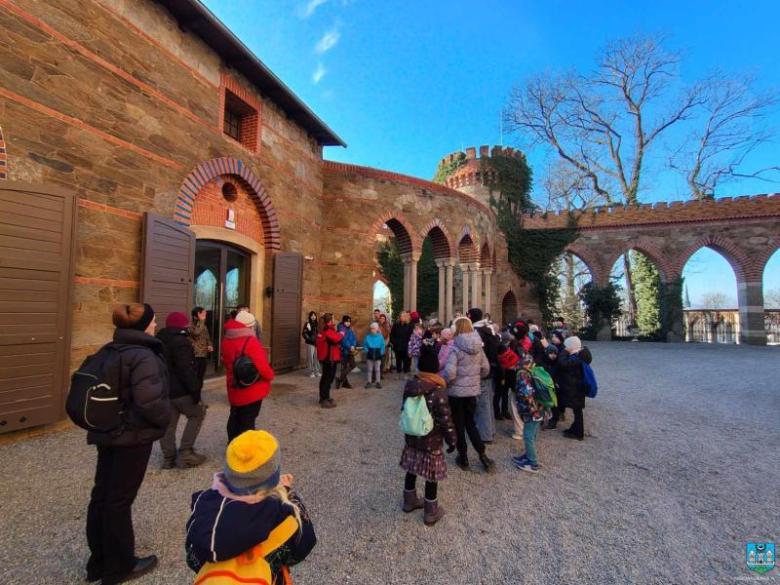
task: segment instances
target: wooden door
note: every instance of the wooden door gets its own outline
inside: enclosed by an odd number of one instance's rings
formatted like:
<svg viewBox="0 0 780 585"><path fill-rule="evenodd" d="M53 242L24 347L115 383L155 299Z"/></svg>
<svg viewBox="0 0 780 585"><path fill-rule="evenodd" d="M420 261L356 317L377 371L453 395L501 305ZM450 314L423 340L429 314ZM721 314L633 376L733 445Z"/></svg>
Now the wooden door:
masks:
<svg viewBox="0 0 780 585"><path fill-rule="evenodd" d="M14 182L0 181L0 433L53 422L63 418L70 350L70 324L76 216L74 195L58 188Z"/></svg>
<svg viewBox="0 0 780 585"><path fill-rule="evenodd" d="M302 282L303 258L301 254L295 253L279 253L275 257L273 293L272 335L271 339L272 365L275 371L291 369L299 365L300 361L300 345L302 298Z"/></svg>
<svg viewBox="0 0 780 585"><path fill-rule="evenodd" d="M143 243L143 265L141 291L142 302L149 303L155 311L158 330L162 328L168 314L172 312L182 312L189 316L192 307L196 238L194 232L174 221L146 212Z"/></svg>

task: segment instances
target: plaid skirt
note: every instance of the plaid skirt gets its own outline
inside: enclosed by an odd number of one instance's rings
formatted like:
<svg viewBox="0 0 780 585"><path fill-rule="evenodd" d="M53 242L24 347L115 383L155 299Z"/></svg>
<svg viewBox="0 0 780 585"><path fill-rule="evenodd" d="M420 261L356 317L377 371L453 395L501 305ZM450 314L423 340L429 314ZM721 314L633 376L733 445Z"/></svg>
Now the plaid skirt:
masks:
<svg viewBox="0 0 780 585"><path fill-rule="evenodd" d="M445 457L441 450L433 452L423 451L405 445L401 458L400 466L407 472L421 477L427 481L436 482L447 478L447 469Z"/></svg>

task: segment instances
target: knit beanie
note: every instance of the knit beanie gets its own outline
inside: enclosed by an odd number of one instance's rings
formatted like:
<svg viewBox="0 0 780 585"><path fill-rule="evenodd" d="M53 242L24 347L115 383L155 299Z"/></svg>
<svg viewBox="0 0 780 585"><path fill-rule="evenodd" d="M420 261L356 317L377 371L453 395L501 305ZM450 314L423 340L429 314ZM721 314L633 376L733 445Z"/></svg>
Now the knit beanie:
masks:
<svg viewBox="0 0 780 585"><path fill-rule="evenodd" d="M238 322L249 328L254 327L256 320L252 314L247 311L243 311L238 313L235 319Z"/></svg>
<svg viewBox="0 0 780 585"><path fill-rule="evenodd" d="M275 488L280 480L280 450L278 442L274 436L265 431L246 431L231 441L227 448L223 471L226 485L232 493L239 495L251 495L261 490Z"/></svg>
<svg viewBox="0 0 780 585"><path fill-rule="evenodd" d="M467 310L467 315L471 320L473 324L483 319L483 311L478 308L471 308Z"/></svg>
<svg viewBox="0 0 780 585"><path fill-rule="evenodd" d="M341 321L341 323L351 322L351 317L348 315L343 315Z"/></svg>
<svg viewBox="0 0 780 585"><path fill-rule="evenodd" d="M189 325L189 321L187 317L184 313L178 312L168 313L168 316L166 317L165 326L171 328L184 329Z"/></svg>
<svg viewBox="0 0 780 585"><path fill-rule="evenodd" d="M569 336L564 341L564 346L567 351L571 354L576 354L581 350L582 346L579 337L575 336Z"/></svg>
<svg viewBox="0 0 780 585"><path fill-rule="evenodd" d="M510 369L516 367L519 362L519 356L515 352L508 348L504 348L498 355L498 361L502 368L506 369Z"/></svg>
<svg viewBox="0 0 780 585"><path fill-rule="evenodd" d="M447 327L442 330L441 335L442 339L446 340L444 341L449 341L453 339L454 335L452 328Z"/></svg>
<svg viewBox="0 0 780 585"><path fill-rule="evenodd" d="M421 372L434 373L438 373L439 369L439 362L434 340L430 338L423 340L420 350L420 354L418 364L418 368Z"/></svg>
<svg viewBox="0 0 780 585"><path fill-rule="evenodd" d="M419 321L420 317L420 316L419 312L415 311L414 311L410 314L410 318L412 322L416 322Z"/></svg>
<svg viewBox="0 0 780 585"><path fill-rule="evenodd" d="M557 355L559 351L558 347L551 343L544 349L545 354L551 354L553 353Z"/></svg>

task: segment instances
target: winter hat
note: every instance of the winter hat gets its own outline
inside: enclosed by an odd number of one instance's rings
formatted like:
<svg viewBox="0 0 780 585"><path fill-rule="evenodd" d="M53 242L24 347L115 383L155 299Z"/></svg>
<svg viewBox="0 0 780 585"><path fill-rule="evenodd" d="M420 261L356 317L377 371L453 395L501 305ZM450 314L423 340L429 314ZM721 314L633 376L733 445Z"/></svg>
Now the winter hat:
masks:
<svg viewBox="0 0 780 585"><path fill-rule="evenodd" d="M518 340L522 340L527 336L528 332L528 327L523 321L518 321L509 327L509 331L514 338Z"/></svg>
<svg viewBox="0 0 780 585"><path fill-rule="evenodd" d="M428 328L432 328L438 324L438 320L436 319L429 319L427 325Z"/></svg>
<svg viewBox="0 0 780 585"><path fill-rule="evenodd" d="M187 317L184 313L178 312L168 313L168 316L166 317L165 326L171 328L184 329L189 325L189 321Z"/></svg>
<svg viewBox="0 0 780 585"><path fill-rule="evenodd" d="M473 323L483 320L483 311L478 308L469 308L466 315L470 318Z"/></svg>
<svg viewBox="0 0 780 585"><path fill-rule="evenodd" d="M350 316L345 314L345 315L342 316L341 323L351 322L351 318Z"/></svg>
<svg viewBox="0 0 780 585"><path fill-rule="evenodd" d="M564 342L565 349L571 354L575 354L582 349L582 345L579 337L575 336L570 336L565 339Z"/></svg>
<svg viewBox="0 0 780 585"><path fill-rule="evenodd" d="M439 363L434 340L430 338L423 340L422 345L421 344L418 366L419 371L430 373L438 373L439 369Z"/></svg>
<svg viewBox="0 0 780 585"><path fill-rule="evenodd" d="M515 352L508 348L504 348L498 355L498 360L501 367L505 369L510 369L516 367L519 362L519 357Z"/></svg>
<svg viewBox="0 0 780 585"><path fill-rule="evenodd" d="M113 312L112 319L115 326L120 329L131 329L141 331L145 331L155 317L155 313L151 306L147 303L141 304L134 303L126 305L120 305L116 307Z"/></svg>
<svg viewBox="0 0 780 585"><path fill-rule="evenodd" d="M531 324L529 327L529 331L532 332L539 332L539 326L535 324Z"/></svg>
<svg viewBox="0 0 780 585"><path fill-rule="evenodd" d="M256 320L252 314L247 311L239 312L235 318L236 321L249 328L254 327Z"/></svg>
<svg viewBox="0 0 780 585"><path fill-rule="evenodd" d="M414 322L419 321L420 317L420 316L419 312L415 311L413 311L410 315L410 320Z"/></svg>
<svg viewBox="0 0 780 585"><path fill-rule="evenodd" d="M226 485L232 493L239 495L249 495L263 489L270 489L278 485L280 478L280 450L278 442L274 436L265 431L246 431L231 441L227 448L223 471Z"/></svg>
<svg viewBox="0 0 780 585"><path fill-rule="evenodd" d="M557 346L551 343L545 348L544 352L547 354L553 353L558 354L559 350Z"/></svg>
<svg viewBox="0 0 780 585"><path fill-rule="evenodd" d="M511 336L509 332L507 331L501 331L500 335L501 343L506 344L504 345L508 344L511 340Z"/></svg>
<svg viewBox="0 0 780 585"><path fill-rule="evenodd" d="M449 341L453 339L454 335L453 331L452 329L448 327L449 328L444 328L441 333L441 336L445 341Z"/></svg>

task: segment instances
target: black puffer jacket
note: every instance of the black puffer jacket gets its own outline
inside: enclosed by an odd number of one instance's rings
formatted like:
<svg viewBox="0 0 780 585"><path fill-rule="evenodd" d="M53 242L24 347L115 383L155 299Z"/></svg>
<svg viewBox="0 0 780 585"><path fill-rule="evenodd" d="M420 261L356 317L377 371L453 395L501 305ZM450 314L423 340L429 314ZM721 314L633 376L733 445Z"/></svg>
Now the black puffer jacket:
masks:
<svg viewBox="0 0 780 585"><path fill-rule="evenodd" d="M171 419L171 409L168 397L168 378L167 369L164 359L164 347L161 341L143 332L129 329L115 329L114 342L134 346L121 353L122 366L121 379L123 384L129 385L130 404L126 427L120 435L116 436L90 432L88 436L88 444L103 446L134 446L151 443L163 437Z"/></svg>
<svg viewBox="0 0 780 585"><path fill-rule="evenodd" d="M395 351L408 351L408 344L414 330L414 326L410 323L406 323L396 322L392 327L390 333L390 342Z"/></svg>
<svg viewBox="0 0 780 585"><path fill-rule="evenodd" d="M583 362L590 364L592 360L592 356L587 347L584 347L576 354L571 355L565 351L558 356L557 371L557 375L555 379L559 386L558 402L560 407L580 408L584 408L586 395L585 390L582 385L583 379L582 364Z"/></svg>
<svg viewBox="0 0 780 585"><path fill-rule="evenodd" d="M201 384L195 370L194 359L194 350L188 339L188 330L168 327L163 329L158 333L158 337L165 347L165 358L168 366L169 382L169 398L174 399L189 395L193 397L195 403L200 402Z"/></svg>
<svg viewBox="0 0 780 585"><path fill-rule="evenodd" d="M456 442L456 436L454 424L450 412L448 394L445 381L437 375L428 373L420 373L407 383L404 390L402 405L408 397L424 396L428 410L434 421L434 427L428 435L422 437L409 435L405 435L405 444L409 447L426 452L441 452L443 441L453 447Z"/></svg>

